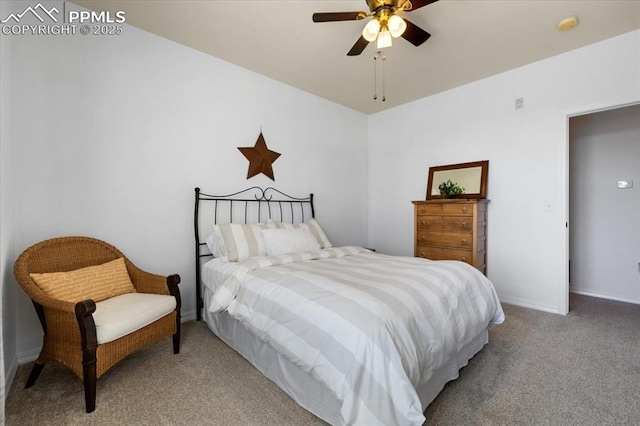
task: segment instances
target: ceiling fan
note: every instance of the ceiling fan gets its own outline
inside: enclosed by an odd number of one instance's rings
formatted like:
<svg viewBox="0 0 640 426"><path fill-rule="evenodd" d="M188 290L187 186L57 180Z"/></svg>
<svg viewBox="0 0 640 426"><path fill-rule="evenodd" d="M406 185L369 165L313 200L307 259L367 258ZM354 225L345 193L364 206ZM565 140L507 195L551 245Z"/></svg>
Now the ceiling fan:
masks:
<svg viewBox="0 0 640 426"><path fill-rule="evenodd" d="M366 0L370 13L360 11L350 12L313 13L313 22L328 22L358 20L373 17L362 30L362 35L347 54L349 56L355 56L361 54L370 42L376 40L378 50L392 45L392 38L402 37L414 45L419 46L432 36L427 32L409 21L396 14L401 11L410 12L439 0Z"/></svg>

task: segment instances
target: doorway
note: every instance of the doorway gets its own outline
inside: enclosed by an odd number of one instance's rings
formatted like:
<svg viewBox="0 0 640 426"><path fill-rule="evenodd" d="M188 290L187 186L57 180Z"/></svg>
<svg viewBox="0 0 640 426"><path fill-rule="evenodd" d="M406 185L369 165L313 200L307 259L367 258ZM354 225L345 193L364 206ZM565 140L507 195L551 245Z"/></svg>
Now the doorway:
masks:
<svg viewBox="0 0 640 426"><path fill-rule="evenodd" d="M568 116L568 225L568 251L567 292L633 303L640 304L640 103L617 108Z"/></svg>

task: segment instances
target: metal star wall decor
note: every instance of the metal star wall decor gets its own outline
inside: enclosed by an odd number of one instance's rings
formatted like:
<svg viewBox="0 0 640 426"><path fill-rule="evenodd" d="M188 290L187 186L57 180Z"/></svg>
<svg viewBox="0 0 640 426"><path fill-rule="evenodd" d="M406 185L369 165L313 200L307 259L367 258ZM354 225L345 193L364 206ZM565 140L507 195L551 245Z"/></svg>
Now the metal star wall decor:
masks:
<svg viewBox="0 0 640 426"><path fill-rule="evenodd" d="M247 179L248 179L260 173L264 174L275 181L272 165L281 154L274 151L269 150L266 145L262 132L261 131L254 147L237 147L250 162L248 170Z"/></svg>

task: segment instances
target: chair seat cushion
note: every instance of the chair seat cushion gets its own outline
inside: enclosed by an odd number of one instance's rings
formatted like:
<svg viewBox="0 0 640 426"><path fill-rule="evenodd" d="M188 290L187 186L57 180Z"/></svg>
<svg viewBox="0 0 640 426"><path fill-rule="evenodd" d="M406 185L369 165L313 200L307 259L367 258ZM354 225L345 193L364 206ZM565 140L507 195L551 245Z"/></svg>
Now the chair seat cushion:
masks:
<svg viewBox="0 0 640 426"><path fill-rule="evenodd" d="M175 310L176 306L176 300L173 296L143 293L127 293L98 302L93 316L96 327L97 339L97 344L104 344L136 331L150 324Z"/></svg>

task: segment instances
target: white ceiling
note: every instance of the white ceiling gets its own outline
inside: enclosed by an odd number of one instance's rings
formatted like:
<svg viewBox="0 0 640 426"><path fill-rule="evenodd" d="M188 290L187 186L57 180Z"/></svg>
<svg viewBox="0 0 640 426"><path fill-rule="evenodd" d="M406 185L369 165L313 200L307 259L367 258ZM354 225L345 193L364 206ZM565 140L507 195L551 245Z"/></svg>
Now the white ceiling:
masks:
<svg viewBox="0 0 640 426"><path fill-rule="evenodd" d="M377 112L640 28L640 0L444 0L401 15L433 35L428 41L418 48L403 39L395 39L392 47L386 50L386 102L381 101L381 91L378 87L378 100L374 101L374 44L369 45L360 56L350 57L345 55L358 38L366 21L312 23L313 12L369 11L365 0L344 1L240 0L223 1L159 0L73 0L77 4L95 10L126 11L126 23L209 54L229 62L367 114ZM570 16L578 16L579 24L570 31L561 32L555 27L559 21Z"/></svg>

